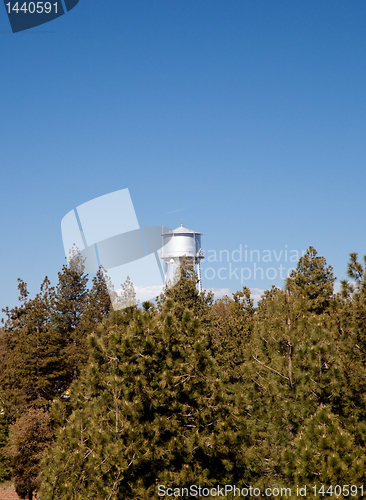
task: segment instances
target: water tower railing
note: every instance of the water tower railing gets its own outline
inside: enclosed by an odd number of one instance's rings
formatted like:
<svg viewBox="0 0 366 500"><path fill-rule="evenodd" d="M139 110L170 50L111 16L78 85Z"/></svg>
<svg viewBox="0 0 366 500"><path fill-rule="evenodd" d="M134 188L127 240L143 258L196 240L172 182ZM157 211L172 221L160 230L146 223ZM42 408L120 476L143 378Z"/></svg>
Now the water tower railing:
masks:
<svg viewBox="0 0 366 500"><path fill-rule="evenodd" d="M176 257L180 258L184 257L184 256L188 258L203 259L204 257L204 252L200 251L200 252L188 252L182 256L182 253L178 251L171 251L167 252L160 252L160 255L162 259L166 258L166 259L170 258L174 258Z"/></svg>

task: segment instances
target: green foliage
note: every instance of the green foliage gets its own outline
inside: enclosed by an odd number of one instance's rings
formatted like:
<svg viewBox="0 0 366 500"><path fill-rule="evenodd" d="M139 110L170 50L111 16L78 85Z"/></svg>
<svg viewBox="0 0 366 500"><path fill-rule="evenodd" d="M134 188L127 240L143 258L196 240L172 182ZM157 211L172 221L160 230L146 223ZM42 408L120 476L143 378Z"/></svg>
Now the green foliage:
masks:
<svg viewBox="0 0 366 500"><path fill-rule="evenodd" d="M311 245L307 250L306 254L299 259L296 270L291 272L290 276L287 278L286 283L287 290L298 295L302 295L308 302L308 310L317 314L321 314L328 309L331 298L333 294L333 284L336 278L333 277L332 268L331 266L326 267L326 261L324 257L317 256L317 252Z"/></svg>
<svg viewBox="0 0 366 500"><path fill-rule="evenodd" d="M257 442L257 456L261 471L258 484L263 485L275 476L286 484L285 464L283 458L288 450L292 449L294 440L305 420L315 413L321 405L328 404L340 412L347 403L343 398L348 358L340 346L336 324L328 314L316 315L308 315L308 298L297 297L278 289L273 289L263 297L259 304L254 330L243 367L245 379L250 381L241 399L242 411L255 418L249 425L253 440Z"/></svg>
<svg viewBox="0 0 366 500"><path fill-rule="evenodd" d="M216 301L213 308L216 314L213 321L212 332L212 342L215 358L222 372L226 374L232 383L241 379L241 368L244 358L244 354L249 342L253 328L255 311L251 297L250 290L245 286L243 290L233 294L233 299L226 296L221 299Z"/></svg>
<svg viewBox="0 0 366 500"><path fill-rule="evenodd" d="M3 451L3 447L4 448L7 442L8 436L8 425L6 421L4 408L0 400L0 482L11 478L10 477L9 461Z"/></svg>
<svg viewBox="0 0 366 500"><path fill-rule="evenodd" d="M345 301L352 307L348 308L350 313L352 329L357 332L357 338L359 343L362 347L362 349L366 349L366 254L363 259L365 266L358 262L357 257L357 253L351 253L347 271L350 278L354 280L354 283L342 282L343 292L343 296L345 299L352 297L352 301Z"/></svg>
<svg viewBox="0 0 366 500"><path fill-rule="evenodd" d="M362 264L358 262L357 257L358 259L358 253L350 253L350 261L347 268L347 273L349 277L355 280L357 286L360 291L365 289L366 277L366 269ZM363 258L366 267L366 254Z"/></svg>
<svg viewBox="0 0 366 500"><path fill-rule="evenodd" d="M84 267L82 261L77 261L63 266L62 272L59 273L59 281L57 286L54 300L53 315L53 324L61 337L64 347L64 352L68 363L67 370L69 374L69 382L76 379L81 367L84 366L87 360L86 337L83 321L88 310L87 277L84 273Z"/></svg>
<svg viewBox="0 0 366 500"><path fill-rule="evenodd" d="M286 457L287 466L286 470L290 480L298 484L327 485L346 484L361 485L365 479L365 461L363 449L355 443L354 436L345 430L335 415L326 407L321 406L315 413L305 420L299 431L295 440L293 449Z"/></svg>
<svg viewBox="0 0 366 500"><path fill-rule="evenodd" d="M200 329L199 322L187 311L178 321L174 301L168 300L162 308L162 314L136 311L130 324L115 327L113 320L99 329L97 335L91 336L92 358L88 369L72 389L74 410L65 427L59 433L56 444L50 451L44 462L44 484L41 494L43 499L54 498L151 498L157 494L157 484L213 484L228 476L236 480L245 478L245 431L237 428L238 412L225 395L225 390L219 378L205 338Z"/></svg>
<svg viewBox="0 0 366 500"><path fill-rule="evenodd" d="M196 274L192 265L183 259L182 265L178 268L174 286L166 287L163 294L157 300L159 310L161 311L164 303L169 299L175 302L174 313L178 320L182 320L185 311L189 310L195 318L200 318L202 328L211 324L212 316L210 308L213 302L213 292L204 293L200 293L197 288L198 279Z"/></svg>
<svg viewBox="0 0 366 500"><path fill-rule="evenodd" d="M109 313L110 301L102 270L98 271L90 290L86 289L87 278L83 273L83 264L77 251L72 259L59 275L59 283L56 291L51 287L47 276L42 284L39 292L34 299L28 300L27 284L20 280L18 286L22 305L13 309L6 309L7 319L5 326L0 332L0 388L3 394L5 414L8 421L13 421L30 407L47 407L54 397L63 392L77 375L87 359L87 337L90 332Z"/></svg>
<svg viewBox="0 0 366 500"><path fill-rule="evenodd" d="M14 307L13 309L9 309L9 306L1 310L6 314L7 318L5 325L5 329L15 331L24 326L26 321L27 311L27 307L28 297L29 293L27 289L27 284L20 279L18 279L19 301L22 303L20 307Z"/></svg>
<svg viewBox="0 0 366 500"><path fill-rule="evenodd" d="M366 443L366 259L359 264L356 253L351 254L347 272L354 283L343 282L342 292L334 296L332 268L310 247L288 279L284 290L275 287L265 292L255 308L248 288L213 303L212 294L200 294L196 288L197 277L186 261L179 270L175 285L166 289L155 305L144 301L141 310L133 303L133 285L128 279L123 286L122 309L111 311L108 280L101 268L89 291L81 257L77 250L60 274L57 289L53 290L46 279L35 299L29 299L26 283L19 280L20 306L6 310L7 320L0 332L0 388L4 413L0 414L0 476L8 473L1 449L7 449L20 494L30 496L39 486L40 456L43 483L36 496L42 500L154 498L159 484L181 487L197 484L210 487L219 484L290 487L295 491L297 484L362 484L364 480L364 450ZM71 399L64 402L60 396L67 387L71 393ZM51 438L50 424L57 439L44 455ZM8 446L8 427L16 419Z"/></svg>
<svg viewBox="0 0 366 500"><path fill-rule="evenodd" d="M58 333L52 326L51 312L53 296L53 290L50 286L49 280L46 278L41 286L40 292L33 300L29 300L24 306L24 312L21 326L14 327L13 322L9 320L0 338L1 358L0 384L3 395L5 412L9 420L15 420L31 405L39 407L45 406L49 400L53 398L62 384L62 380L65 375L64 362L62 355L62 346Z"/></svg>
<svg viewBox="0 0 366 500"><path fill-rule="evenodd" d="M30 409L10 427L9 443L5 449L6 453L10 459L15 485L16 491L21 498L26 498L32 500L33 492L39 488L40 482L38 477L40 472L39 463L45 450L49 445L52 438L52 433L50 427L50 421L48 415L42 410Z"/></svg>
<svg viewBox="0 0 366 500"><path fill-rule="evenodd" d="M83 323L89 322L89 328L92 328L95 323L100 323L109 313L111 309L111 301L108 288L108 278L102 265L98 270L96 276L92 280L92 288L88 291L87 310Z"/></svg>
<svg viewBox="0 0 366 500"><path fill-rule="evenodd" d="M0 426L0 479L8 478L10 474L16 478L17 490L21 496L31 496L38 483L37 475L40 452L35 451L33 458L27 455L25 447L36 450L38 445L33 439L37 431L32 428L30 422L33 417L35 426L40 417L42 428L43 411L48 408L52 400L60 396L87 360L87 336L108 313L110 306L110 300L101 269L94 279L91 291L86 289L87 278L83 273L82 261L77 251L59 276L59 283L56 293L46 277L34 299L29 299L26 283L20 280L18 285L21 305L12 309L6 308L7 321L0 331L0 383L1 403ZM16 420L16 427L11 426L10 447L6 447L9 424ZM3 449L8 450L11 460L4 455ZM40 437L40 450L45 445Z"/></svg>
<svg viewBox="0 0 366 500"><path fill-rule="evenodd" d="M353 280L352 284L343 280L341 293L336 298L334 310L334 316L337 321L338 327L342 337L342 348L348 357L348 364L346 372L347 381L343 388L344 398L349 404L343 408L342 414L347 420L347 428L352 430L357 444L366 447L366 430L365 426L366 420L366 278L365 267L357 259L357 253L351 253L348 268L348 276ZM363 261L366 262L366 256Z"/></svg>

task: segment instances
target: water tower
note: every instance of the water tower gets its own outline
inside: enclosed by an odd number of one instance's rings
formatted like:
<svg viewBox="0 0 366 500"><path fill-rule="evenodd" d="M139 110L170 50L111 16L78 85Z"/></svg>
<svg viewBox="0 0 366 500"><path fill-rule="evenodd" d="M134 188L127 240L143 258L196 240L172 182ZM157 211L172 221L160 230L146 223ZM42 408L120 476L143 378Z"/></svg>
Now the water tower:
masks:
<svg viewBox="0 0 366 500"><path fill-rule="evenodd" d="M186 228L181 225L180 227L162 234L162 245L161 258L164 262L164 286L168 285L168 282L173 280L174 276L174 272L182 263L184 256L189 264L193 265L198 277L198 288L201 293L202 289L200 262L204 257L204 254L201 247L201 238L202 234Z"/></svg>

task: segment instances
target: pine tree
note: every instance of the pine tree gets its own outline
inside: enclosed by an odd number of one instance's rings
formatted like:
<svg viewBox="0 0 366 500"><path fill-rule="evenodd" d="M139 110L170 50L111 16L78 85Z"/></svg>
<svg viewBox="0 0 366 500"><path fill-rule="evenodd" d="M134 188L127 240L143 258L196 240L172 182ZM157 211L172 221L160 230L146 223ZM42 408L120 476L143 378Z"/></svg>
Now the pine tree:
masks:
<svg viewBox="0 0 366 500"><path fill-rule="evenodd" d="M0 340L1 353L0 366L0 385L3 396L6 418L12 421L17 418L30 406L40 407L47 406L49 400L53 399L65 376L65 372L61 349L60 340L51 325L53 291L47 278L45 278L39 294L33 299L27 301L27 311L22 320L22 327L15 326L9 321Z"/></svg>
<svg viewBox="0 0 366 500"><path fill-rule="evenodd" d="M90 292L86 288L86 278L83 274L83 264L77 253L60 275L60 281L57 295L46 276L39 293L33 299L29 299L26 283L19 279L20 307L6 310L8 318L0 333L0 389L3 395L6 420L12 422L22 414L29 407L48 407L51 400L66 389L87 359L87 336L108 313L110 306L110 300L101 269L95 277Z"/></svg>
<svg viewBox="0 0 366 500"><path fill-rule="evenodd" d="M129 325L115 326L112 316L110 322L99 327L97 334L91 337L92 353L89 368L72 388L74 410L64 428L60 430L56 443L44 461L44 483L41 493L41 499L76 498L121 499L134 498L149 499L157 495L157 484L184 486L192 484L215 484L225 477L236 481L247 479L244 428L238 429L239 416L236 408L227 398L223 384L217 376L217 370L198 320L186 311L180 321L173 302L169 300L163 305L161 315L149 310L135 310L134 317Z"/></svg>
<svg viewBox="0 0 366 500"><path fill-rule="evenodd" d="M39 463L45 450L49 445L52 438L52 433L50 427L50 420L47 414L42 410L30 409L10 427L9 445L6 448L6 453L10 458L16 491L21 498L26 498L32 500L34 491L38 489L40 484L39 477L40 470Z"/></svg>
<svg viewBox="0 0 366 500"><path fill-rule="evenodd" d="M351 253L347 271L349 277L354 280L352 284L345 281L342 282L343 294L346 297L351 298L351 306L352 326L357 332L357 338L362 347L366 349L366 254L364 257L364 267L357 259L359 254L355 253Z"/></svg>
<svg viewBox="0 0 366 500"><path fill-rule="evenodd" d="M52 321L59 334L63 340L64 350L64 354L68 361L68 365L67 369L69 374L69 382L76 379L81 369L85 364L87 360L87 347L85 330L83 323L85 319L88 308L88 292L87 288L88 278L84 273L84 261L78 249L74 248L67 265L64 265L62 271L58 274L59 280L56 290L53 311L53 316Z"/></svg>
<svg viewBox="0 0 366 500"><path fill-rule="evenodd" d="M22 280L18 278L18 287L19 295L18 300L22 303L20 307L15 307L11 309L7 307L1 311L8 317L5 323L5 331L14 331L25 326L25 323L28 310L27 308L28 302L28 297L29 293L27 288L27 284Z"/></svg>
<svg viewBox="0 0 366 500"><path fill-rule="evenodd" d="M309 314L309 297L296 290L290 293L274 288L266 293L258 305L254 329L244 365L244 379L250 381L243 390L241 401L242 412L250 417L248 423L252 438L257 444L257 461L260 472L256 480L259 486L271 485L274 477L280 483L286 485L286 454L294 447L294 441L305 421L323 405L328 405L336 411L341 411L346 380L346 372L348 360L345 350L341 348L338 329L333 318L328 312L323 314Z"/></svg>
<svg viewBox="0 0 366 500"><path fill-rule="evenodd" d="M355 443L354 436L345 430L337 417L330 411L329 407L322 406L312 415L304 421L294 442L293 450L285 452L285 459L287 463L286 471L290 481L299 484L317 485L319 490L322 485L326 485L326 490L329 486L342 485L361 485L365 479L365 461L363 449Z"/></svg>
<svg viewBox="0 0 366 500"><path fill-rule="evenodd" d="M337 320L338 328L343 342L343 346L348 359L343 400L342 411L339 411L348 428L352 430L357 444L366 447L366 321L366 268L357 259L357 253L351 253L347 271L348 275L354 282L350 283L343 281L341 293L336 298L336 306L334 315ZM366 265L366 255L364 261Z"/></svg>
<svg viewBox="0 0 366 500"><path fill-rule="evenodd" d="M227 374L231 382L235 382L241 379L241 366L244 360L244 353L247 348L251 335L254 323L254 316L255 310L249 289L245 286L242 291L234 293L232 299L227 296L215 302L213 309L216 313L213 323L213 342L212 342L215 358L222 371Z"/></svg>
<svg viewBox="0 0 366 500"><path fill-rule="evenodd" d="M84 263L80 256L77 254L70 258L68 264L63 266L62 272L58 273L59 281L56 288L55 305L54 321L62 332L67 336L74 337L79 325L81 324L83 314L86 308L87 288L88 277L84 273Z"/></svg>
<svg viewBox="0 0 366 500"><path fill-rule="evenodd" d="M302 295L309 302L308 310L317 314L321 314L328 309L333 293L333 284L336 278L334 278L331 266L326 267L326 261L324 257L317 256L317 252L311 245L307 250L306 254L299 259L296 270L291 272L290 276L286 279L286 286L288 291Z"/></svg>
<svg viewBox="0 0 366 500"><path fill-rule="evenodd" d="M4 448L7 443L8 435L8 424L6 420L4 407L2 401L0 401L0 482L5 480L10 479L11 475L10 476L9 462L7 458L4 453Z"/></svg>
<svg viewBox="0 0 366 500"><path fill-rule="evenodd" d="M95 277L93 277L92 282L92 287L88 294L88 312L90 316L90 320L95 323L102 322L104 318L108 316L111 308L111 301L107 285L106 277L106 273L103 267L101 265Z"/></svg>
<svg viewBox="0 0 366 500"><path fill-rule="evenodd" d="M121 286L121 293L115 295L115 299L113 305L115 311L119 310L133 307L137 305L136 299L136 295L133 284L129 276L128 275L125 281Z"/></svg>

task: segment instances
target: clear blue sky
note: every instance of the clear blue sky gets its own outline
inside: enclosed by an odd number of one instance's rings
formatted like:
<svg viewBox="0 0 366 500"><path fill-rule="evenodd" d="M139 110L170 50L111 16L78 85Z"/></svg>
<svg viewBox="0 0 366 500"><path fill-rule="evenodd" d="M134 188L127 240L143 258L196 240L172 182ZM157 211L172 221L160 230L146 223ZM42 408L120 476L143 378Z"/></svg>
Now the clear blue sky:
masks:
<svg viewBox="0 0 366 500"><path fill-rule="evenodd" d="M302 251L312 244L331 264L338 279L344 279L349 252L366 253L365 229L366 141L366 4L364 0L224 0L81 0L71 12L50 23L25 32L12 35L4 6L0 8L1 79L0 84L1 248L0 307L17 304L17 277L24 279L34 295L46 274L55 285L64 260L60 226L63 216L78 205L118 189L129 188L140 225L165 225L175 229L182 220L186 227L203 232L202 242L207 255L222 250L257 249L262 260L265 250L283 252L280 262L260 262L265 274L268 267L288 266L284 259L284 249ZM204 287L237 290L243 286L238 279L204 279ZM258 290L282 284L280 277L261 279L260 273L242 283ZM220 276L227 276L229 264L205 260L202 269L225 267ZM239 262L235 266L253 268L254 263Z"/></svg>

